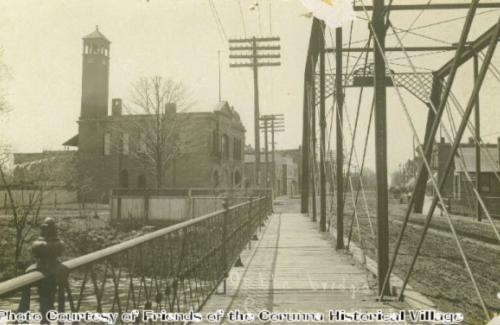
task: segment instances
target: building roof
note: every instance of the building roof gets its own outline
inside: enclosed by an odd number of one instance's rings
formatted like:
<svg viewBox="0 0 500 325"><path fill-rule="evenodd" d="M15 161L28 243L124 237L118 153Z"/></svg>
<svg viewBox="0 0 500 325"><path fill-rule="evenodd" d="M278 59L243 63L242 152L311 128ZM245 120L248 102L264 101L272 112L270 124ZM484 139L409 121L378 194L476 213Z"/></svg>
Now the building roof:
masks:
<svg viewBox="0 0 500 325"><path fill-rule="evenodd" d="M285 163L283 162L293 163L293 161L292 157L287 156L277 151L275 151L275 162L278 164ZM244 163L249 164L254 164L256 160L255 159L255 154L253 153L245 153L244 156ZM265 152L261 152L260 156L260 160L261 164L265 164ZM272 153L270 152L268 154L268 158L270 164L272 161Z"/></svg>
<svg viewBox="0 0 500 325"><path fill-rule="evenodd" d="M82 38L85 40L92 39L99 39L104 41L108 43L110 43L110 42L99 30L98 26L96 26L96 30Z"/></svg>
<svg viewBox="0 0 500 325"><path fill-rule="evenodd" d="M498 147L487 146L481 148L481 172L500 172L499 158L499 154ZM469 172L476 172L476 166L475 147L471 146L466 147L462 147L458 150L454 160L455 168L456 172L465 172L460 156L461 154L465 163L466 170Z"/></svg>
<svg viewBox="0 0 500 325"><path fill-rule="evenodd" d="M64 141L63 146L67 146L78 147L78 134L77 134L65 142Z"/></svg>

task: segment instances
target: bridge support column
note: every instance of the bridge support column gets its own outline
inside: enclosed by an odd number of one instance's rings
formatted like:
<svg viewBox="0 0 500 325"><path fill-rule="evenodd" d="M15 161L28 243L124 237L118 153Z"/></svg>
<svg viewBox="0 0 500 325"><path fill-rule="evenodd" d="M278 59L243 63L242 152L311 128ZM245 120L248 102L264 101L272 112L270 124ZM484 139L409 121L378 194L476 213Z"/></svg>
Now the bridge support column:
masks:
<svg viewBox="0 0 500 325"><path fill-rule="evenodd" d="M344 162L343 151L343 108L344 102L343 83L342 72L343 68L342 59L342 28L336 28L335 43L336 72L335 81L335 96L337 105L336 124L336 170L337 178L336 176L337 190L336 197L337 205L336 209L337 227L337 234L336 249L344 249L343 223L344 203L344 197L343 166Z"/></svg>
<svg viewBox="0 0 500 325"><path fill-rule="evenodd" d="M372 19L375 44L374 49L374 82L375 104L375 141L377 192L377 236L378 282L379 294L381 294L389 263L389 250L388 195L387 162L387 137L386 104L386 85L385 46L386 25L385 22L385 7L384 0L373 0L373 15ZM386 287L384 294L388 294L390 286L389 283Z"/></svg>
<svg viewBox="0 0 500 325"><path fill-rule="evenodd" d="M324 22L321 22L321 39L319 45L319 59L320 81L320 108L319 116L320 138L320 147L319 152L320 160L319 169L320 179L319 177L320 185L320 222L319 227L321 232L326 232L326 184L325 161L325 153L326 143L325 132L326 126L325 103L326 99L325 88L325 26Z"/></svg>

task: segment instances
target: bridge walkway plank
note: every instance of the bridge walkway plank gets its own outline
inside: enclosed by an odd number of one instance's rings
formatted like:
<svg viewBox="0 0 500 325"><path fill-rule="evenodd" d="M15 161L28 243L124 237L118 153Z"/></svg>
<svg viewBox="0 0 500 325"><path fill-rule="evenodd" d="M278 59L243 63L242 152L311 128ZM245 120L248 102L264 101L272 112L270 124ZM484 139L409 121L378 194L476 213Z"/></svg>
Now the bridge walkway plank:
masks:
<svg viewBox="0 0 500 325"><path fill-rule="evenodd" d="M259 234L259 241L252 242L253 247L244 251L242 255L243 267L232 269L226 282L226 294L213 294L201 312L215 311L219 309L230 310L240 309L240 311L256 313L264 309L277 312L297 311L308 312L321 312L327 315L329 309L352 311L379 311L393 312L408 307L400 303L382 303L377 301L374 289L376 282L361 266L356 264L352 256L344 251L336 251L327 237L320 234L310 219L299 213L274 213ZM223 324L228 324L227 319Z"/></svg>

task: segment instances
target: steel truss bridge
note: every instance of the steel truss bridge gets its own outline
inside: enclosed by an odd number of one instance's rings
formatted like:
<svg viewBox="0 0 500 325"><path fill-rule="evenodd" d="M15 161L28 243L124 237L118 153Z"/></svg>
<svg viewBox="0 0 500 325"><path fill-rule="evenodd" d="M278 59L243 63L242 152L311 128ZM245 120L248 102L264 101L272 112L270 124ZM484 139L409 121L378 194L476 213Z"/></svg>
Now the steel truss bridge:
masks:
<svg viewBox="0 0 500 325"><path fill-rule="evenodd" d="M366 215L370 216L361 180L353 186L352 171L355 159L359 178L363 173L367 141L373 121L375 145L376 201L375 221L370 221L371 237L362 239L376 246L377 254L378 292L380 299L391 297L390 280L413 213L422 213L426 187L429 183L433 188L434 195L429 211L425 211L425 221L404 278L402 287L397 298L401 300L422 248L437 206L441 207L473 288L485 319L491 319L492 313L477 282L477 277L464 250L442 193L443 188L457 157L458 164L466 165L461 150L461 141L466 130L471 131L475 145L475 163L477 173L481 173L481 152L486 149L481 140L479 94L484 83L486 73L490 72L497 78L497 70L491 63L500 35L500 16L498 21L473 40L468 39L473 21L479 19L477 10L484 8L500 8L500 3L472 1L467 4L452 3L396 4L375 0L370 7L359 3L355 8L368 23L369 36L364 47L345 47L342 27L330 30L322 21L315 19L312 24L304 73L303 108L302 161L303 170L302 177L301 213L312 213L313 219L318 215L320 231L327 231L327 191L334 191L332 208L336 227L336 247L340 249L345 247L344 237L347 232L350 238L359 226L358 211L354 210L350 225L344 226L345 206L349 195L353 195L352 204L366 205ZM395 242L389 242L389 200L387 158L389 151L387 144L386 91L389 86L395 89L417 144L420 161L413 190L402 223L402 228ZM390 18L402 10L454 10L467 9L460 35L455 42L445 46L418 46L403 44L401 35L412 32L411 28L404 30L394 26ZM345 149L344 138L351 138L350 144L360 132L357 126L361 98L360 94L355 118L349 119L348 112L345 108L345 89L351 87L373 87L374 95L362 159L357 157L353 147ZM465 175L477 219L486 218L495 236L496 243L500 243L500 234L481 192L478 177L474 179L466 171ZM454 56L436 70L429 73L418 72L407 52L431 52L450 51ZM462 107L451 90L460 67L471 60L474 68L473 89L468 94L468 103ZM401 92L403 88L421 101L427 110L427 119L424 138L420 140ZM432 171L431 162L437 131L443 129L451 146L438 179ZM412 72L394 71L385 53L396 51L404 53ZM327 136L327 130L332 130L332 124L328 126L326 100L332 96L334 104L330 111L335 122L333 129L335 135L335 158L327 156L331 135ZM456 107L461 116L451 130L444 124L445 116L449 115L449 106ZM344 66L345 56L352 52L361 53L350 73ZM396 38L396 46L386 47L385 37L390 34ZM332 48L326 48L326 38L332 39ZM493 174L500 183L500 168ZM493 165L498 165L495 158L487 155ZM474 127L469 124L470 116L474 116ZM372 54L373 63L368 63L368 53ZM312 193L319 193L319 203L316 198ZM326 60L330 54L334 59ZM361 186L355 192L354 186ZM353 129L350 121L355 121ZM394 253L389 254L389 246Z"/></svg>

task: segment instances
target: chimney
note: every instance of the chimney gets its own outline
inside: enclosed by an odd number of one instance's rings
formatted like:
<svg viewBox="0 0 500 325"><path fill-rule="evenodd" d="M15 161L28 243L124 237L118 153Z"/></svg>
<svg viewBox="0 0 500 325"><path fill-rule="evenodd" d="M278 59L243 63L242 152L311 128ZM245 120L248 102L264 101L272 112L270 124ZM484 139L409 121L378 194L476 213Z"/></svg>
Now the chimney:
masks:
<svg viewBox="0 0 500 325"><path fill-rule="evenodd" d="M473 137L469 137L468 140L470 145L471 143L471 145L474 144L474 140Z"/></svg>
<svg viewBox="0 0 500 325"><path fill-rule="evenodd" d="M122 114L122 99L118 98L114 98L113 100L112 98L112 116L121 116Z"/></svg>
<svg viewBox="0 0 500 325"><path fill-rule="evenodd" d="M176 114L176 103L168 103L166 104L165 105L165 114L169 115L173 115Z"/></svg>
<svg viewBox="0 0 500 325"><path fill-rule="evenodd" d="M498 157L500 163L500 137L498 137L497 139L497 143Z"/></svg>
<svg viewBox="0 0 500 325"><path fill-rule="evenodd" d="M445 143L445 138L443 137L440 138L440 143L443 144Z"/></svg>

